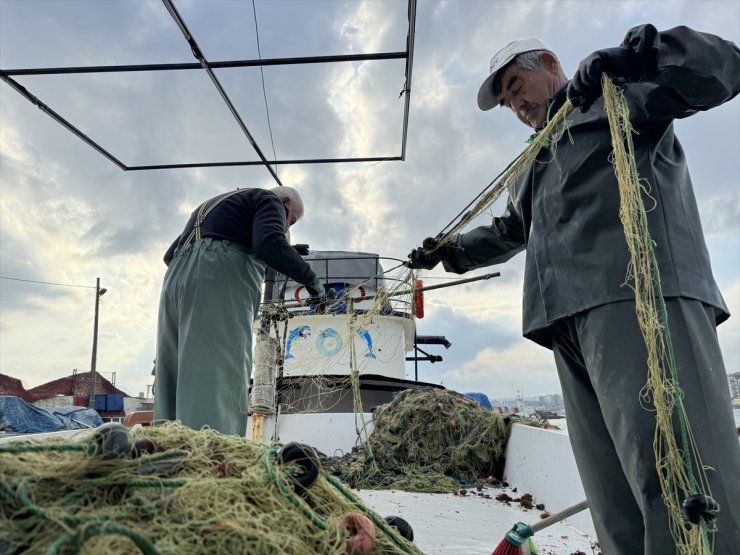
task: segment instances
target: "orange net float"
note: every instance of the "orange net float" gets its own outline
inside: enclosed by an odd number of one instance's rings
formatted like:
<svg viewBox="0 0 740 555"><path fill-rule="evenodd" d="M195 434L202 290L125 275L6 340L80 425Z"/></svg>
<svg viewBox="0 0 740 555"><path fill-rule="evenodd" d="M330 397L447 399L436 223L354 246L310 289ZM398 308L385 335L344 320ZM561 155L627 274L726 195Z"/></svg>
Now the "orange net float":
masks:
<svg viewBox="0 0 740 555"><path fill-rule="evenodd" d="M371 520L365 515L361 513L347 513L342 520L342 525L351 535L346 541L346 551L347 555L369 555L374 547L376 535L376 530Z"/></svg>
<svg viewBox="0 0 740 555"><path fill-rule="evenodd" d="M424 294L421 289L423 286L423 282L421 279L417 279L415 285L413 297L414 307L414 316L419 319L424 318Z"/></svg>

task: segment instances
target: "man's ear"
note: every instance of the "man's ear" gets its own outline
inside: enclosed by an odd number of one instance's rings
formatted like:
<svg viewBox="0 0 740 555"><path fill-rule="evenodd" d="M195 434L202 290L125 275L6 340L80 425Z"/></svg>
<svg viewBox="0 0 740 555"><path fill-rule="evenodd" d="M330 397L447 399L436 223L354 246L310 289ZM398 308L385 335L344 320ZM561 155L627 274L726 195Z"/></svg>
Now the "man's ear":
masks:
<svg viewBox="0 0 740 555"><path fill-rule="evenodd" d="M558 60L556 56L549 52L542 52L539 57L541 65L549 72L554 74L558 74L560 65Z"/></svg>

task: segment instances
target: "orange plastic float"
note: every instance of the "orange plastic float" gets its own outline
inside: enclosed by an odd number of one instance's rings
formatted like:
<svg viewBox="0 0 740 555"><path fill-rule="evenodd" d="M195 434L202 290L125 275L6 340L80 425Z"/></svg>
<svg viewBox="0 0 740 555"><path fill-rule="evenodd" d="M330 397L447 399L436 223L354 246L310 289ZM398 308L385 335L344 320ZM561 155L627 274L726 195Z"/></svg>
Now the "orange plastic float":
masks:
<svg viewBox="0 0 740 555"><path fill-rule="evenodd" d="M415 283L415 290L413 295L414 311L414 316L418 319L424 318L424 292L419 289L423 288L423 280L417 279Z"/></svg>

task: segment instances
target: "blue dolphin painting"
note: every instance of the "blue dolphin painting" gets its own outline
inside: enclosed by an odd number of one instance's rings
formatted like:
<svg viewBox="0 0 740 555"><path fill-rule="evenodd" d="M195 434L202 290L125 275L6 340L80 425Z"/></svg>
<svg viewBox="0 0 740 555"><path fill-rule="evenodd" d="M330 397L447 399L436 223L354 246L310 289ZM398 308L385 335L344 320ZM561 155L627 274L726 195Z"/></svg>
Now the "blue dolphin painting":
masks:
<svg viewBox="0 0 740 555"><path fill-rule="evenodd" d="M286 360L295 358L291 351L292 346L295 340L299 338L306 338L310 336L311 326L300 326L293 329L290 333L287 341L285 358Z"/></svg>
<svg viewBox="0 0 740 555"><path fill-rule="evenodd" d="M369 351L365 355L366 358L371 358L375 359L377 358L373 348L373 343L372 338L369 332L363 328L358 328L356 331L357 335L363 338L367 345Z"/></svg>

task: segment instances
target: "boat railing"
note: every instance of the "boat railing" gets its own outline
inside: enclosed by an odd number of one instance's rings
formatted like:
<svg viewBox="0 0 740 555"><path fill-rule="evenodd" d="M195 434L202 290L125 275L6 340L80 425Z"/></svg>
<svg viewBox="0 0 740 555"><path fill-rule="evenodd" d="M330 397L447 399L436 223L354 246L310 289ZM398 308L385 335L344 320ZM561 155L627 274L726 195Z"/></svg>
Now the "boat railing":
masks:
<svg viewBox="0 0 740 555"><path fill-rule="evenodd" d="M353 299L353 313L362 314L375 310L379 315L413 318L413 300L410 295L388 295L398 288L405 289L404 280L384 270L381 261L393 261L396 269L402 264L402 260L369 254L361 255L344 254L305 259L309 263L332 298L325 308L325 312L331 314L343 314L349 310L348 299ZM285 277L278 281L271 304L284 304L288 306L287 310L292 313L308 314L316 312L316 306L289 306L293 302L306 300L308 296L304 286L289 278Z"/></svg>

